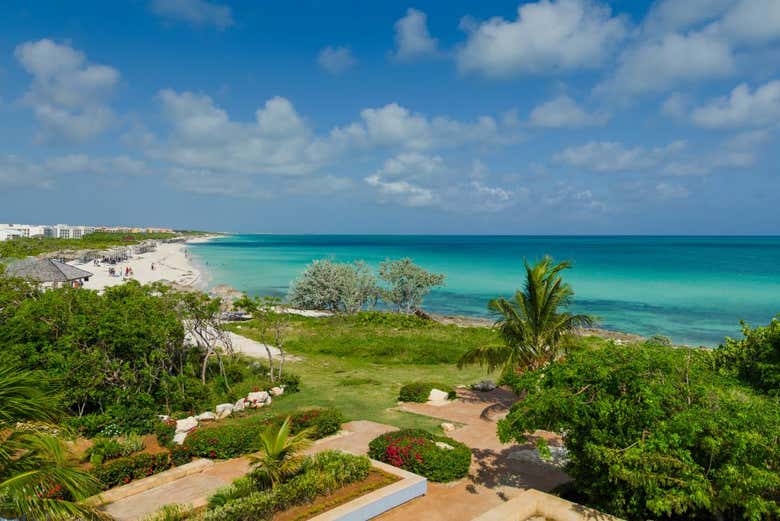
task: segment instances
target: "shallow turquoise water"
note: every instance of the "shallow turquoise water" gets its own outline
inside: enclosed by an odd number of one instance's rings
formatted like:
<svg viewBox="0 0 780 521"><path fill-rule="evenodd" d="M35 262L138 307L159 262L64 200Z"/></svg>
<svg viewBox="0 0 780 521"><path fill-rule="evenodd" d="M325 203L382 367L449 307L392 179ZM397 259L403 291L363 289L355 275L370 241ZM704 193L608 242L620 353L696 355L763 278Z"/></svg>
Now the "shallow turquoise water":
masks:
<svg viewBox="0 0 780 521"><path fill-rule="evenodd" d="M491 297L511 295L522 283L522 259L535 260L548 253L558 260L570 259L575 265L565 276L576 292L573 310L598 315L602 327L646 335L664 334L681 343L716 346L726 336L739 336L740 319L754 325L767 323L780 309L780 237L614 237L416 236L238 235L190 246L195 257L207 267L212 284L228 284L251 294L285 294L290 282L314 259L329 258L338 261L363 260L374 266L387 258L409 257L427 269L447 274L446 287L431 294L424 304L427 309L440 313L487 316L486 303Z"/></svg>

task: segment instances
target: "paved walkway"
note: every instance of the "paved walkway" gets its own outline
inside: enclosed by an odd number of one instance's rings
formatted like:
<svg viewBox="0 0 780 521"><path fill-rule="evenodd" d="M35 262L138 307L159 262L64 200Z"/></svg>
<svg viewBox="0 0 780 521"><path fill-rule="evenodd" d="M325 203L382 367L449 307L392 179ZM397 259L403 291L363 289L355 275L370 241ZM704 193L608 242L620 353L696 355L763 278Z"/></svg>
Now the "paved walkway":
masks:
<svg viewBox="0 0 780 521"><path fill-rule="evenodd" d="M424 519L428 521L467 521L506 501L515 497L528 488L548 491L569 479L564 473L547 464L538 464L512 457L512 453L521 449L533 448L532 444L524 445L503 444L497 439L495 418L510 405L514 397L501 389L488 393L477 393L460 388L459 399L443 406L433 406L425 404L404 404L398 409L429 416L462 425L447 435L471 447L474 456L468 478L447 484L429 483L427 494L380 516L381 521L406 521L412 519ZM170 483L116 502L106 507L106 511L120 521L136 521L168 504L177 503L196 506L204 505L211 494L249 472L249 463L245 457L217 463L203 472L182 478ZM316 442L307 452L311 453L332 449L344 450L357 454L367 454L369 442L381 434L395 430L395 427L368 421L355 421L344 424L342 433ZM545 436L556 444L556 438L548 433L538 432L539 436Z"/></svg>
<svg viewBox="0 0 780 521"><path fill-rule="evenodd" d="M233 481L249 472L250 466L248 458L237 458L219 462L202 472L184 477L141 493L130 496L107 505L103 510L119 521L136 521L154 513L167 504L189 504L196 508L206 504L208 499L217 489L227 486ZM344 450L357 454L367 454L369 441L382 434L396 429L393 427L369 421L355 421L344 424L342 433L318 441L306 452L314 453L326 450Z"/></svg>
<svg viewBox="0 0 780 521"><path fill-rule="evenodd" d="M458 388L459 399L444 406L433 406L425 404L404 404L398 409L424 415L463 425L447 435L472 447L473 458L469 476L454 483L442 484L429 482L426 496L413 500L378 517L382 521L404 521L412 519L424 519L428 521L467 521L519 495L522 491L531 488L548 491L569 480L565 474L550 465L530 463L512 458L511 454L517 450L531 448L533 445L502 444L497 437L494 417L511 404L515 396L500 389L487 393L480 393ZM554 436L541 432L534 433L545 437L556 443Z"/></svg>

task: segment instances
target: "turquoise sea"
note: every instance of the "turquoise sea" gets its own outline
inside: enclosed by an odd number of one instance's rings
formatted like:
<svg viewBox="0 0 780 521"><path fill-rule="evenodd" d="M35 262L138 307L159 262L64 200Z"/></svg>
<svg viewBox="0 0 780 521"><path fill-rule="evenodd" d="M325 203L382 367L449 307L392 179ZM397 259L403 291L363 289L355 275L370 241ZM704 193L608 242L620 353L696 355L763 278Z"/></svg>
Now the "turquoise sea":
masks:
<svg viewBox="0 0 780 521"><path fill-rule="evenodd" d="M432 293L425 303L425 308L438 313L479 316L487 316L486 303L493 297L511 295L522 283L522 259L535 260L548 253L558 260L571 259L575 265L565 276L576 292L573 309L598 316L602 327L645 335L663 334L682 344L716 346L726 336L740 336L740 319L752 325L766 324L780 309L780 237L743 237L487 236L307 235L236 235L190 246L193 255L208 271L211 285L228 284L251 294L285 295L290 282L314 259L327 258L338 261L363 260L374 266L388 258L409 257L426 269L447 274L446 287Z"/></svg>

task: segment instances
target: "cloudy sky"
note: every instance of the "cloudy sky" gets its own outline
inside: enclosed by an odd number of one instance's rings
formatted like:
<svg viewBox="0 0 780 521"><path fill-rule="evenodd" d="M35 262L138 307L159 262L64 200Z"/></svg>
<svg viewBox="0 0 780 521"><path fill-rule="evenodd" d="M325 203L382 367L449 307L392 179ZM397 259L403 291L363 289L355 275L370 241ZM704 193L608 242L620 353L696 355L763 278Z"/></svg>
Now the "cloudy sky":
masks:
<svg viewBox="0 0 780 521"><path fill-rule="evenodd" d="M294 233L694 234L777 234L780 225L780 0L578 0L417 2L202 0L53 1L5 0L0 19L0 222L49 222L157 225L230 231Z"/></svg>

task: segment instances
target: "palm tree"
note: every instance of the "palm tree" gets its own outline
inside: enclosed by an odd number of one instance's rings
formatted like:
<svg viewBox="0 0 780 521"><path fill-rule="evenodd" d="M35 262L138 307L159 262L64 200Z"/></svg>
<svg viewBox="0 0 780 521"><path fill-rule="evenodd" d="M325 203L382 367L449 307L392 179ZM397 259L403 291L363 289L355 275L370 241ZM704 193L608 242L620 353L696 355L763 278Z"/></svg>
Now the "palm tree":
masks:
<svg viewBox="0 0 780 521"><path fill-rule="evenodd" d="M260 435L260 451L255 455L250 456L250 461L257 466L253 472L253 477L262 485L274 488L280 483L297 473L304 458L298 454L306 449L311 443L309 430L305 430L291 436L291 419L289 415L279 427L272 425L268 426Z"/></svg>
<svg viewBox="0 0 780 521"><path fill-rule="evenodd" d="M41 388L40 379L36 374L22 370L0 361L0 518L57 521L80 519L86 520L107 519L108 516L78 502L100 490L100 485L92 476L76 469L71 465L68 452L59 438L55 434L59 428L52 423L58 412L53 404L54 400Z"/></svg>
<svg viewBox="0 0 780 521"><path fill-rule="evenodd" d="M478 363L492 370L502 368L502 375L512 371L533 370L559 358L561 354L560 340L576 328L593 325L594 319L588 315L572 314L564 310L570 303L574 293L569 284L563 282L560 272L571 267L571 263L567 261L555 264L550 256L546 256L534 266L524 260L526 279L523 290L518 290L511 300L500 298L490 301L488 307L497 317L495 325L503 342L502 344L475 347L467 351L458 361L458 367Z"/></svg>

